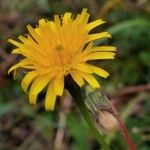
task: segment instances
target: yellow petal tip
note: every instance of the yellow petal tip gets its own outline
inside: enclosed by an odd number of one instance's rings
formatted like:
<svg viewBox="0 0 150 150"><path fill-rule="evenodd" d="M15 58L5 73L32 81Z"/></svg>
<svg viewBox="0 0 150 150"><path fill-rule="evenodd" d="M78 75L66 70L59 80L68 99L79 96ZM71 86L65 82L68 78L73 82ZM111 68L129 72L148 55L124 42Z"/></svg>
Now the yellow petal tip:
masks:
<svg viewBox="0 0 150 150"><path fill-rule="evenodd" d="M54 110L54 108L50 108L45 106L45 110L49 112Z"/></svg>

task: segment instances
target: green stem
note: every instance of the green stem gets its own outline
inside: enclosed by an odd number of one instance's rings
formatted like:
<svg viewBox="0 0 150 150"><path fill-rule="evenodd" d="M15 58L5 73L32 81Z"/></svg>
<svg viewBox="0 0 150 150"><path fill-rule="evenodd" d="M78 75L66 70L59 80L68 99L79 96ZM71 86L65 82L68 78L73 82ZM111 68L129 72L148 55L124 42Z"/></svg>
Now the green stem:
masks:
<svg viewBox="0 0 150 150"><path fill-rule="evenodd" d="M100 143L104 150L109 150L108 145L105 141L105 140L104 136L100 134L95 126L95 125L92 119L86 106L85 107L84 99L79 98L81 99L76 98L75 101L81 112L84 118L92 132L99 143Z"/></svg>
<svg viewBox="0 0 150 150"><path fill-rule="evenodd" d="M67 85L67 88L70 93L74 99L76 104L80 110L84 118L92 132L99 143L104 150L109 150L108 144L105 142L105 138L104 135L101 134L97 129L93 120L94 119L92 119L87 107L86 106L84 100L83 91L81 91L81 89L73 82L71 82L71 83Z"/></svg>

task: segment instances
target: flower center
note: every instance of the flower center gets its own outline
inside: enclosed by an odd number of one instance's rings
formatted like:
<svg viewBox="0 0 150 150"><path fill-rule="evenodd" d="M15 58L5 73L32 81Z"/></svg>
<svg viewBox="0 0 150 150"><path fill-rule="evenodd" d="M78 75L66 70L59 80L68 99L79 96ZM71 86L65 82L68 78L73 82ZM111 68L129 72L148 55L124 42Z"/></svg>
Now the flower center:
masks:
<svg viewBox="0 0 150 150"><path fill-rule="evenodd" d="M61 44L57 44L59 45L55 46L54 50L59 51L63 51L64 50L64 46Z"/></svg>

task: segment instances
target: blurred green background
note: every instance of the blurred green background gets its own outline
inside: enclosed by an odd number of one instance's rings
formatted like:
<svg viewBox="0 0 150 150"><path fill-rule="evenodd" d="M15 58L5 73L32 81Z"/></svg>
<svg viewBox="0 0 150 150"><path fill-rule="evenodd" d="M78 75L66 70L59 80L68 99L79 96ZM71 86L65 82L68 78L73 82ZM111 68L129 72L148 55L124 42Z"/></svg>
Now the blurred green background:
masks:
<svg viewBox="0 0 150 150"><path fill-rule="evenodd" d="M13 47L12 45L7 43L7 39L10 38L16 39L21 34L27 33L26 25L29 24L35 26L40 18L45 18L52 19L53 14L59 14L70 11L76 14L82 10L82 8L87 8L91 15L90 20L101 18L107 21L107 24L103 25L95 30L102 31L107 30L111 33L113 38L109 40L98 41L94 44L104 44L115 45L117 48L117 56L115 60L104 61L98 62L104 68L109 71L111 75L107 80L99 79L102 85L102 89L108 96L123 118L130 133L139 150L150 150L150 84L150 0L0 0L0 150L51 150L55 149L64 150L96 150L100 149L99 143L97 143L79 111L72 100L70 105L63 108L58 104L54 112L45 112L43 103L44 101L44 93L39 95L37 106L31 106L28 101L28 97L22 90L20 86L22 75L17 75L17 81L13 80L12 75L7 75L8 68L18 61L18 57L10 54ZM127 148L126 143L119 131L107 135L107 140L110 145L111 150L126 150ZM62 140L56 141L62 136Z"/></svg>

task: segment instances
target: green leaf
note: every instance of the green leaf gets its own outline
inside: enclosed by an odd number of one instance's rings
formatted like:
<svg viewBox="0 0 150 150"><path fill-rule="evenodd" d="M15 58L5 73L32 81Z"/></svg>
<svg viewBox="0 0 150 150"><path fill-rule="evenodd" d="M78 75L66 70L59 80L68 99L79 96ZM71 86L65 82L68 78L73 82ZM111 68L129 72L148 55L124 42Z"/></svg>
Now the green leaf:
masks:
<svg viewBox="0 0 150 150"><path fill-rule="evenodd" d="M125 31L127 29L136 27L145 26L150 26L150 20L142 18L135 18L135 19L124 21L109 28L108 29L108 30L112 35L122 31L124 30Z"/></svg>
<svg viewBox="0 0 150 150"><path fill-rule="evenodd" d="M89 150L89 145L87 144L88 142L89 130L84 120L82 119L84 118L78 118L78 117L73 114L75 113L70 113L72 114L69 114L67 122L67 125L69 129L69 132L75 141L74 145L73 146L73 150L82 150L84 149Z"/></svg>

